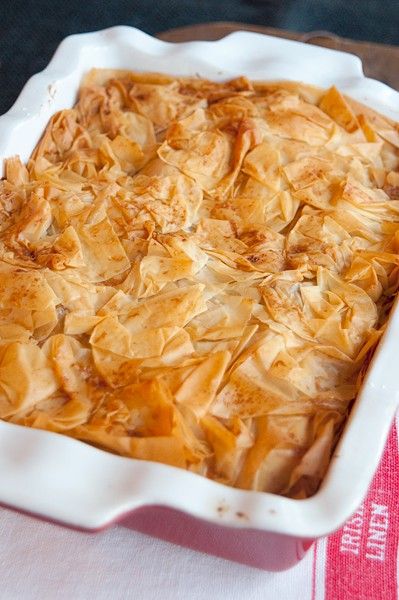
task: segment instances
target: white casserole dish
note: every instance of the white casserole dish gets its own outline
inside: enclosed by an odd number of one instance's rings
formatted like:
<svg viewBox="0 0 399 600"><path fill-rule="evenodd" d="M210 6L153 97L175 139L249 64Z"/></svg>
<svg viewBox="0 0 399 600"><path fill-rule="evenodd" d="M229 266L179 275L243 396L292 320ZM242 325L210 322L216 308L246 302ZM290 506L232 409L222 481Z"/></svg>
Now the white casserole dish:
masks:
<svg viewBox="0 0 399 600"><path fill-rule="evenodd" d="M399 400L399 383L395 371L397 361L396 346L399 335L399 309L396 303L392 312L389 326L377 351L342 437L334 453L326 478L317 494L306 500L294 500L270 494L234 489L173 467L114 456L68 437L0 422L0 503L78 528L96 531L134 512L130 520L132 527L223 556L272 570L288 568L300 559L313 540L337 529L356 509L364 497L382 453ZM298 79L324 87L334 84L350 96L399 121L399 93L376 81L364 77L360 60L355 56L295 42L248 32L234 33L216 42L164 43L130 27L117 27L103 31L68 37L62 43L48 67L28 82L11 110L0 119L0 160L17 153L26 162L53 112L73 105L82 76L92 67L119 68L205 77L220 80L244 74L253 79ZM185 536L191 522L190 539Z"/></svg>

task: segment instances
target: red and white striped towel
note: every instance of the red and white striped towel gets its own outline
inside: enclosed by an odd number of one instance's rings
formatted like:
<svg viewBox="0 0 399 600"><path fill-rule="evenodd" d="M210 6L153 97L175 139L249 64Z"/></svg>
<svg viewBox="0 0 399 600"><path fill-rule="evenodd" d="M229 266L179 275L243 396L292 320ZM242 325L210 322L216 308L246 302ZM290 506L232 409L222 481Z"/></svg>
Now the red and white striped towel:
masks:
<svg viewBox="0 0 399 600"><path fill-rule="evenodd" d="M394 427L391 432L382 461L375 476L367 497L354 515L347 522L343 528L325 540L315 543L313 562L313 599L338 600L396 600L398 596L398 556L399 534L399 472L398 427Z"/></svg>

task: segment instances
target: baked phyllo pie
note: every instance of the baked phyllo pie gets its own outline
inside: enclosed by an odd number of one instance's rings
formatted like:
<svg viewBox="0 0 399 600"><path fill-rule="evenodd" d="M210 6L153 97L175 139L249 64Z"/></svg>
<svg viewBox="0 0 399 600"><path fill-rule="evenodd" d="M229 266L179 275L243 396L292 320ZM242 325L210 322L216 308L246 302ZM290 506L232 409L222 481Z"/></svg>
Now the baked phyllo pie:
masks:
<svg viewBox="0 0 399 600"><path fill-rule="evenodd" d="M236 487L305 498L317 490L375 347L383 331L398 285L399 243L399 125L342 95L336 88L321 90L298 83L250 82L244 76L225 83L124 71L92 70L83 82L76 105L53 116L26 166L16 157L8 158L0 192L0 417L11 422L61 433L124 456L167 463Z"/></svg>

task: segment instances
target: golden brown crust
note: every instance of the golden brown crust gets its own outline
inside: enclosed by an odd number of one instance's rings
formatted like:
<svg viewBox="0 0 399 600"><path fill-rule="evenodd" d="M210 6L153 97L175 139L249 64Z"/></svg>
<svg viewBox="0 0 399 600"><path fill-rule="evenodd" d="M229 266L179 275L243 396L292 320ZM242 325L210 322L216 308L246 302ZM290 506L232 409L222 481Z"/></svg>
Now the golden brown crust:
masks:
<svg viewBox="0 0 399 600"><path fill-rule="evenodd" d="M0 186L0 417L18 423L63 433L126 456L166 462L236 486L303 498L316 492L373 350L381 334L398 283L399 177L399 137L397 124L332 89L326 91L297 82L251 82L243 76L223 83L164 75L95 69L85 77L76 106L53 116L26 168L16 156L6 162L6 176Z"/></svg>

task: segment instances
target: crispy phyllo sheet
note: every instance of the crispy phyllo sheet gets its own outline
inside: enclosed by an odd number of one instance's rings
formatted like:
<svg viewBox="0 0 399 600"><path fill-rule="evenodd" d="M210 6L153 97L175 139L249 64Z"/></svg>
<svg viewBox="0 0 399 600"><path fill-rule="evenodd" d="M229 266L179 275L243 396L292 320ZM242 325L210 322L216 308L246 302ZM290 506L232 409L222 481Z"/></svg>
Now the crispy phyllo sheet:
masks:
<svg viewBox="0 0 399 600"><path fill-rule="evenodd" d="M304 498L317 491L382 331L399 282L399 125L343 95L336 87L324 90L293 82L252 82L242 76L226 82L94 68L84 79L76 105L53 116L26 166L16 156L7 159L0 194L0 419L61 433L124 456L167 463L236 487Z"/></svg>

